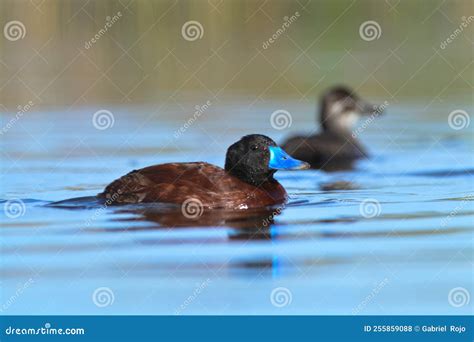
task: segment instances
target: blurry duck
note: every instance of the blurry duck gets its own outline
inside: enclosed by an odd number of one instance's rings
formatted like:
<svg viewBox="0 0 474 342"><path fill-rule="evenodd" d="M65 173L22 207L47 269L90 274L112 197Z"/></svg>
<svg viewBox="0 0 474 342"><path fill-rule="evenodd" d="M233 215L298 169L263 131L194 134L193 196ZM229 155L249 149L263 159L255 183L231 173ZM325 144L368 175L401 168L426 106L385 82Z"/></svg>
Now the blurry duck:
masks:
<svg viewBox="0 0 474 342"><path fill-rule="evenodd" d="M367 153L353 132L354 127L361 116L370 114L377 115L381 114L380 107L369 103L361 99L349 88L342 86L337 86L326 91L321 98L321 103L319 119L322 130L320 133L308 136L295 136L290 138L283 143L282 147L293 157L310 163L312 168L321 169L328 171L332 171L348 169L352 167L354 161L360 158L367 157Z"/></svg>
<svg viewBox="0 0 474 342"><path fill-rule="evenodd" d="M220 208L229 209L248 209L268 207L285 203L288 197L284 188L273 176L277 170L293 170L309 168L309 164L292 158L271 139L263 135L254 134L245 136L228 148L226 156L225 169L203 162L179 163L172 163L156 165L133 171L110 183L98 197L110 204L161 203L177 204L182 206L189 206L191 210L214 209Z"/></svg>

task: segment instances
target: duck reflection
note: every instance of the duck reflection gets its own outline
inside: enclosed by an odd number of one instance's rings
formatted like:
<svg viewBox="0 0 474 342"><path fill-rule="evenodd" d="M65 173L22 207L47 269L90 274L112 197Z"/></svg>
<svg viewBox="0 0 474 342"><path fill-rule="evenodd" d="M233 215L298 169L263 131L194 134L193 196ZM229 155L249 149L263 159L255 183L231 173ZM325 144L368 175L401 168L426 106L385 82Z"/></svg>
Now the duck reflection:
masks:
<svg viewBox="0 0 474 342"><path fill-rule="evenodd" d="M270 240L273 238L271 228L277 215L280 215L283 209L282 207L250 210L204 210L198 213L191 215L184 213L180 210L145 208L138 209L122 208L115 210L115 214L133 214L132 217L118 218L119 221L141 221L152 222L159 225L155 229L183 228L214 227L219 227L228 228L228 236L229 240Z"/></svg>
<svg viewBox="0 0 474 342"><path fill-rule="evenodd" d="M349 181L339 180L341 181L336 181L324 183L320 184L320 189L323 191L328 192L346 190L357 190L360 188L359 185L353 182Z"/></svg>
<svg viewBox="0 0 474 342"><path fill-rule="evenodd" d="M159 224L157 229L166 228L179 228L190 229L200 227L218 227L227 228L227 233L228 241L270 241L277 239L278 233L273 229L275 217L282 213L283 207L278 207L266 209L233 211L225 210L215 210L203 211L200 216L191 218L185 216L180 210L168 211L165 212L154 209L144 209L134 212L136 219ZM238 258L230 260L226 263L226 270L236 276L240 276L243 270L253 270L263 276L277 278L281 276L281 264L280 257L272 254L266 256L262 256L258 258ZM124 213L131 211L125 210L118 211ZM222 270L222 265L218 268Z"/></svg>
<svg viewBox="0 0 474 342"><path fill-rule="evenodd" d="M108 211L108 220L121 224L114 227L104 227L99 224L92 224L87 228L88 232L115 233L121 233L143 231L166 231L172 229L181 230L205 228L216 229L222 228L223 235L212 237L206 235L201 238L195 236L189 239L182 240L173 236L165 239L161 237L143 239L139 238L133 239L134 243L157 246L180 244L193 244L212 243L213 245L232 242L242 242L244 247L248 241L261 242L270 242L278 239L278 233L274 226L276 217L281 214L286 206L241 210L202 210L183 212L182 208L175 206L153 204L148 205L111 206L103 209ZM249 275L248 271L257 272L262 276L277 277L281 272L281 266L280 257L272 252L257 256L247 256L243 249L243 255L232 258L223 263L213 265L210 261L205 268L214 268L220 272L226 270L237 276ZM61 202L52 203L48 206L69 210L101 209L99 202L93 198L82 198ZM171 267L160 260L146 265L142 265L142 271L146 270L154 272ZM196 264L187 271L196 272ZM148 224L136 224L140 222Z"/></svg>

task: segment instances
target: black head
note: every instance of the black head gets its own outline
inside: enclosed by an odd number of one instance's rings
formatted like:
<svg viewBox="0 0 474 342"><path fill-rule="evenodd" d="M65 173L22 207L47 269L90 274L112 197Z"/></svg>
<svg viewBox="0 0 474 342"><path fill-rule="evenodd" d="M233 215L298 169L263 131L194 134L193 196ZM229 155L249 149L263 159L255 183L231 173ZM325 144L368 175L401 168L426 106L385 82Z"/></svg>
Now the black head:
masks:
<svg viewBox="0 0 474 342"><path fill-rule="evenodd" d="M307 163L294 159L284 152L273 140L266 136L257 134L243 136L240 140L229 147L226 155L225 170L229 173L248 183L258 186L267 181L274 181L273 174L280 169L292 170L299 169L304 169L310 167Z"/></svg>
<svg viewBox="0 0 474 342"><path fill-rule="evenodd" d="M320 117L320 122L324 130L329 131L349 132L357 122L361 115L369 115L376 112L378 110L378 106L373 105L359 98L359 96L351 89L343 86L339 86L330 89L324 93L321 100Z"/></svg>

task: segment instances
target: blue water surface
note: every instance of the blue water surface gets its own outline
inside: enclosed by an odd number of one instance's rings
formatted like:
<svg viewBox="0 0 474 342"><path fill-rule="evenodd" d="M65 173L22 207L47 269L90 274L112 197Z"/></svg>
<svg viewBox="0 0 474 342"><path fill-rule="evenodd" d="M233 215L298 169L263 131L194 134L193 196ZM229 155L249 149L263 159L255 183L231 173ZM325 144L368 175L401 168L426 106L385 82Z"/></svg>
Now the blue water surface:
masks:
<svg viewBox="0 0 474 342"><path fill-rule="evenodd" d="M18 203L18 215L2 210L1 246L2 314L388 314L472 314L472 305L466 297L473 293L473 173L473 125L457 130L449 126L448 115L455 108L447 105L426 108L415 103L389 106L386 114L366 126L359 137L371 153L371 159L359 162L355 169L331 173L315 170L276 173L292 198L288 206L268 224L262 226L260 212L249 217L228 213L204 213L200 220L183 220L172 208L165 212L152 207L101 208L91 202L89 207L61 208L46 206L52 202L70 198L96 195L109 182L135 168L172 161L206 161L223 166L226 148L243 135L251 133L267 134L277 141L294 132L310 132L315 123L313 104L299 102L243 104L236 100L214 104L196 120L187 125L182 134L175 134L192 116L194 104L189 104L188 112L171 108L111 106L107 108L113 115L114 125L103 130L93 127L92 116L98 108L64 109L26 113L2 136L2 205ZM281 130L273 128L269 119L272 111L286 107L292 114L292 126ZM457 300L452 293L459 288L464 289ZM5 113L2 125L6 124L13 116Z"/></svg>

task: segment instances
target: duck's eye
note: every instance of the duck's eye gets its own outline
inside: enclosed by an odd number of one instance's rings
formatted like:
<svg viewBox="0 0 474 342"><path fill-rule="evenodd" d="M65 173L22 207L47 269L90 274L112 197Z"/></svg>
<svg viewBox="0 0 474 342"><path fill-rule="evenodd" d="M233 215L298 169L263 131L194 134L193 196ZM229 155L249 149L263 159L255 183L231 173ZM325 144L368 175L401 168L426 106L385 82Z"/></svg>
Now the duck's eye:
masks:
<svg viewBox="0 0 474 342"><path fill-rule="evenodd" d="M251 148L251 150L255 150L253 151L258 150L258 146L256 145L252 145Z"/></svg>
<svg viewBox="0 0 474 342"><path fill-rule="evenodd" d="M281 159L286 160L289 158L285 156Z"/></svg>

